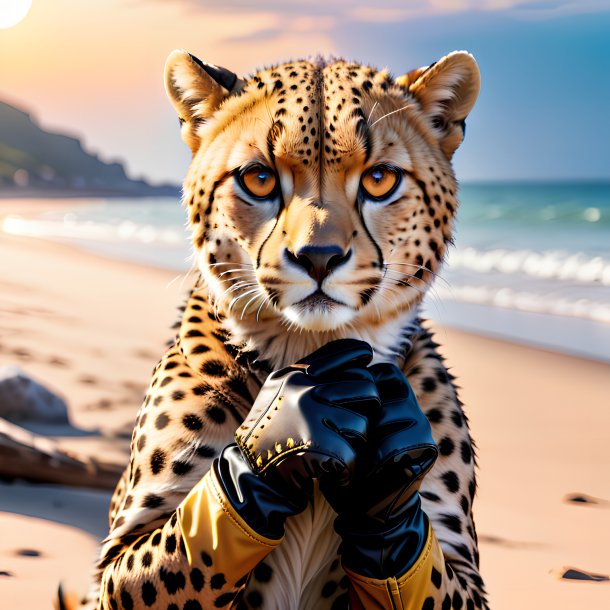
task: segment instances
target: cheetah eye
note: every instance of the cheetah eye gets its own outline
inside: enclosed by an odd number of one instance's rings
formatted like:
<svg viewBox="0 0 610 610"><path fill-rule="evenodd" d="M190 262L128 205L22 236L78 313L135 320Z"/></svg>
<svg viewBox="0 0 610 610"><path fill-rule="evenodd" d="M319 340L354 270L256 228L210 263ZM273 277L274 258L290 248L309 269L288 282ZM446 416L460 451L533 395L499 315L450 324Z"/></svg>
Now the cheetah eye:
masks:
<svg viewBox="0 0 610 610"><path fill-rule="evenodd" d="M271 199L276 193L278 180L273 170L261 165L250 165L243 169L237 176L239 184L247 194L256 199L262 200Z"/></svg>
<svg viewBox="0 0 610 610"><path fill-rule="evenodd" d="M388 198L394 192L400 181L401 174L398 168L385 165L376 165L365 172L361 178L361 189L366 197L374 201L382 201Z"/></svg>

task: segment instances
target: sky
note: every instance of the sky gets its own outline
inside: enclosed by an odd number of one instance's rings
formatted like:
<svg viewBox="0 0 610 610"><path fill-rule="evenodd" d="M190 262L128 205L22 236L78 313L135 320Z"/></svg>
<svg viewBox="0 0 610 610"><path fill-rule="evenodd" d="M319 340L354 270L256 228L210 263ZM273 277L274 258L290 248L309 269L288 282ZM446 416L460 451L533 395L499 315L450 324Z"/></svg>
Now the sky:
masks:
<svg viewBox="0 0 610 610"><path fill-rule="evenodd" d="M306 2L280 0L33 0L30 12L20 24L0 31L0 99L29 111L46 128L81 136L87 150L98 153L104 160L121 160L132 177L144 177L154 183L182 181L191 155L180 139L177 119L163 89L164 60L173 48L183 48L203 59L246 75L263 65L321 53L346 57L391 70L396 75L429 64L455 49L469 50L477 58L482 74L482 93L467 123L466 140L454 158L457 175L464 181L610 179L610 0L310 0Z"/></svg>

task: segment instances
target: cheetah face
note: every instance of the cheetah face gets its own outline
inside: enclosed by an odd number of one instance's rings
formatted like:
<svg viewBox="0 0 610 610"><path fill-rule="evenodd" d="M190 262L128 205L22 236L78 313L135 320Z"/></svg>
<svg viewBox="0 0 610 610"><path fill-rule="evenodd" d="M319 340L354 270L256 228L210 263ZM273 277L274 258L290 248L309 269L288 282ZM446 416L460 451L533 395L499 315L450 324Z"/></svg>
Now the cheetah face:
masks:
<svg viewBox="0 0 610 610"><path fill-rule="evenodd" d="M322 62L297 61L267 69L247 78L239 78L228 70L204 63L181 50L171 53L166 65L166 88L182 123L182 135L194 155L183 187L199 263L214 298L224 310L242 318L283 319L299 330L326 331L364 322L384 321L418 304L436 273L452 235L452 224L457 205L455 180L450 161L463 136L465 119L479 91L479 71L472 56L456 51L433 65L394 79L385 71L343 61Z"/></svg>

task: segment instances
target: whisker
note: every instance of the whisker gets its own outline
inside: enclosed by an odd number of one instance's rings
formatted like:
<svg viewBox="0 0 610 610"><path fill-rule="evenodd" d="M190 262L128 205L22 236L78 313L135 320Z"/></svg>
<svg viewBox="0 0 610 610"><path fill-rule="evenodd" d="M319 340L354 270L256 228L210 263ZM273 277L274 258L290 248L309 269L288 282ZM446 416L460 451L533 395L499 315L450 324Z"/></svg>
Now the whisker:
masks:
<svg viewBox="0 0 610 610"><path fill-rule="evenodd" d="M420 269L429 273L435 277L449 285L446 279L440 275L440 274L425 266L411 263L386 262L384 265L386 267L395 265L416 267L414 268Z"/></svg>
<svg viewBox="0 0 610 610"><path fill-rule="evenodd" d="M414 107L414 104L410 103L400 108L390 112L384 115L372 123L371 127L373 126L382 120L392 115L402 111L406 109Z"/></svg>
<svg viewBox="0 0 610 610"><path fill-rule="evenodd" d="M261 289L257 290L257 294L247 302L243 309L241 314L240 319L243 319L246 310L250 304L251 303L257 299L259 299L265 295L260 294L260 290Z"/></svg>
<svg viewBox="0 0 610 610"><path fill-rule="evenodd" d="M224 265L234 265L242 267L249 267L253 269L253 267L252 263L241 263L230 261L222 261L220 262L212 263L208 263L207 266L210 267L214 267Z"/></svg>
<svg viewBox="0 0 610 610"><path fill-rule="evenodd" d="M248 291L245 292L245 293L233 298L229 305L228 311L230 314L230 312L233 307L240 299L244 298L250 294L259 290L258 286L252 290Z"/></svg>
<svg viewBox="0 0 610 610"><path fill-rule="evenodd" d="M367 119L367 124L370 124L371 118L375 110L379 104L378 100L377 102L376 100L371 110Z"/></svg>
<svg viewBox="0 0 610 610"><path fill-rule="evenodd" d="M259 316L262 309L265 304L269 301L270 301L270 296L268 295L266 295L264 300L262 302L257 311L256 318L256 322L259 323Z"/></svg>

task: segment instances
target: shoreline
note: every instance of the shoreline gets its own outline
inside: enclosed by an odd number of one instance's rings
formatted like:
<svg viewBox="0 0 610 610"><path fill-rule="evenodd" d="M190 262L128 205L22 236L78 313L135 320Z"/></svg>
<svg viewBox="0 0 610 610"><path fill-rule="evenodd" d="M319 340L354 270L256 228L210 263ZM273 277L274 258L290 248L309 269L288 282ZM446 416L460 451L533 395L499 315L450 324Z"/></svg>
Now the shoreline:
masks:
<svg viewBox="0 0 610 610"><path fill-rule="evenodd" d="M474 508L480 543L482 573L494 610L526 607L551 605L558 610L580 607L603 608L610 594L610 584L564 580L556 576L565 565L600 574L610 574L606 552L610 539L610 505L566 501L568 493L610 501L608 430L610 426L610 365L439 326L434 326L437 341L457 381L478 449L479 490ZM172 335L170 327L190 278L175 282L176 273L134 263L110 259L70 244L5 235L0 253L0 309L3 317L0 357L3 364L17 364L35 378L68 399L71 426L41 431L69 450L121 464L128 462L130 432L152 370ZM80 593L86 586L100 531L105 531L106 493L80 491L59 486L31 485L17 482L0 488L0 529L7 534L0 543L0 569L12 574L0 580L6 606L47 607L59 580ZM38 555L19 554L23 549L36 551Z"/></svg>
<svg viewBox="0 0 610 610"><path fill-rule="evenodd" d="M610 323L574 315L560 315L461 299L457 291L455 299L450 293L441 298L433 296L444 289L436 284L422 307L423 316L436 325L447 326L464 332L601 362L610 363ZM88 223L64 226L54 220L51 228L35 224L28 228L28 223L46 212L62 212L75 214L87 206L95 207L105 203L105 197L63 200L63 204L54 209L50 201L44 199L0 200L0 232L3 223L8 220L6 233L22 237L33 237L49 243L59 243L118 262L124 261L178 274L186 273L192 264L185 258L188 247L185 234L177 235L172 233L170 241L159 242L152 257L153 246L147 241L154 230L147 226L141 226L142 240L122 241L105 224L102 233L98 231L89 235ZM125 220L128 232L134 224ZM78 237L80 231L84 231L82 239ZM20 228L23 220L26 227Z"/></svg>

